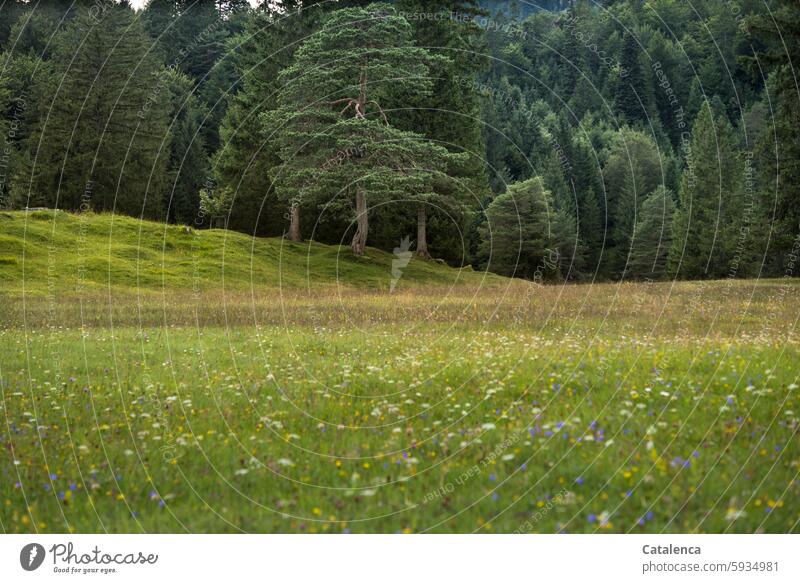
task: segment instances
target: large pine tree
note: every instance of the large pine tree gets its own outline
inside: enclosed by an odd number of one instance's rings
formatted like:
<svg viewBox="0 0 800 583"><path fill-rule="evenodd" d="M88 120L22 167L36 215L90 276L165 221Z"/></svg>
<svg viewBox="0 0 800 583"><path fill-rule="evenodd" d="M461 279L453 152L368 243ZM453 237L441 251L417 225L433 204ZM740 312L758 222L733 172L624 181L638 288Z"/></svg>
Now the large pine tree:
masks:
<svg viewBox="0 0 800 583"><path fill-rule="evenodd" d="M458 163L460 158L414 132L403 131L392 126L390 105L397 94L411 95L417 104L432 90L428 65L444 59L414 45L411 25L388 4L372 4L365 8L347 8L332 13L320 30L311 36L296 53L294 63L279 75L282 85L277 98L279 109L262 115L268 139L276 141L280 147L281 166L273 170L272 177L282 198L291 200L290 238L297 239L300 207L325 204L335 208L343 193L355 197L355 232L352 242L353 253L363 255L368 233L368 197L374 203L388 199L416 201L417 206L434 199L433 178L447 173L449 164Z"/></svg>

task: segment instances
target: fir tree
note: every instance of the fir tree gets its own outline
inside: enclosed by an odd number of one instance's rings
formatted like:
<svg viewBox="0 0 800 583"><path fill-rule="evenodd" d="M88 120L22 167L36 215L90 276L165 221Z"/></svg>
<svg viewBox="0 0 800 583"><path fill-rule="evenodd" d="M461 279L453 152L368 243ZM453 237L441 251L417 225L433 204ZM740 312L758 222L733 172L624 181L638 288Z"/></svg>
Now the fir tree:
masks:
<svg viewBox="0 0 800 583"><path fill-rule="evenodd" d="M597 273L603 247L605 222L597 197L597 193L602 191L599 163L596 154L586 140L580 139L574 141L571 149L573 153L570 169L570 185L575 199L574 206L574 216L577 223L580 242L581 262L582 270L591 273Z"/></svg>
<svg viewBox="0 0 800 583"><path fill-rule="evenodd" d="M409 13L432 12L453 15L448 19L421 19L411 22L415 44L443 57L430 63L431 92L422 95L423 101L417 105L414 95L398 95L402 106L395 116L397 128L420 133L455 153L466 153L466 160L449 171L458 173L458 182L438 180L434 182L434 200L455 202L448 210L449 216L459 216L458 207L475 208L489 189L484 169L479 97L473 83L464 83L486 68L486 58L476 56L484 54L483 32L473 19L484 14L476 0L400 0L397 5L399 11ZM436 212L440 205L421 204L417 214L417 255L428 258L426 226L429 212ZM460 225L447 221L453 236L457 236Z"/></svg>

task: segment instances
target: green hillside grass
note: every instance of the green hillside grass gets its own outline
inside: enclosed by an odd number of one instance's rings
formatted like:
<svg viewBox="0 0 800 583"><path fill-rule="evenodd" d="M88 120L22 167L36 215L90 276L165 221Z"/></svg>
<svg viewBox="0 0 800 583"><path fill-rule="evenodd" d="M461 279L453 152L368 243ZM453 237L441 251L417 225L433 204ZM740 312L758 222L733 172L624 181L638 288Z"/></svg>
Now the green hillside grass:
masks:
<svg viewBox="0 0 800 583"><path fill-rule="evenodd" d="M38 295L54 292L67 294L106 290L141 292L168 290L244 290L252 288L300 288L330 284L358 289L388 289L392 280L392 254L372 248L361 258L354 256L347 247L331 246L313 242L293 243L277 238L255 238L226 230L199 230L108 214L72 214L60 211L0 212L0 293ZM399 289L422 285L475 284L506 281L498 276L473 272L471 268L455 269L440 263L413 259L403 270L397 285Z"/></svg>

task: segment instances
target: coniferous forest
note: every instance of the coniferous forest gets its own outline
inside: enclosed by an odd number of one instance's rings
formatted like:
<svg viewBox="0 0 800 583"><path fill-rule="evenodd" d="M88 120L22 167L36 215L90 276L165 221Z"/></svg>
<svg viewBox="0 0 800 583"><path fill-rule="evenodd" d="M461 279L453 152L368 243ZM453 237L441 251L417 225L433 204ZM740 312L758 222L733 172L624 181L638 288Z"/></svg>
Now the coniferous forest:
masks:
<svg viewBox="0 0 800 583"><path fill-rule="evenodd" d="M111 212L200 228L222 227L252 235L350 244L357 255L368 245L390 251L407 234L416 234L412 249L420 256L521 277L557 280L692 279L783 275L800 236L798 90L790 59L798 57L800 8L790 0L711 0L694 5L680 0L554 1L534 7L524 2L332 2L217 0L151 0L137 10L126 0L24 1L6 0L0 9L0 122L5 139L0 196L4 209L49 208Z"/></svg>
<svg viewBox="0 0 800 583"><path fill-rule="evenodd" d="M692 571L692 580L797 581L800 509L800 0L0 0L0 531L26 537L0 537L0 582L46 565L37 575L123 574L120 580L303 580L404 583L411 577L465 583L541 579L630 581ZM312 537L198 537L225 534L539 534L543 537L343 537L320 545ZM148 565L118 563L134 540L143 557L164 557ZM179 537L106 537L111 534L174 533ZM643 537L561 537L597 533L638 534Z"/></svg>

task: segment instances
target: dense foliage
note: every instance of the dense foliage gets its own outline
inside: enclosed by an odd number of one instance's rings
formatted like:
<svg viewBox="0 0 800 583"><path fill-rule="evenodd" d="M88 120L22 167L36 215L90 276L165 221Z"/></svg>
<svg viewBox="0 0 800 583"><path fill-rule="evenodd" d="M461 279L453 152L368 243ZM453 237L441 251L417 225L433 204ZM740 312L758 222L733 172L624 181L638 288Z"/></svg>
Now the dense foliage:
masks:
<svg viewBox="0 0 800 583"><path fill-rule="evenodd" d="M367 244L389 250L410 233L417 233L416 253L532 279L708 278L793 275L800 240L800 94L792 66L800 57L800 5L790 0L709 0L700 4L673 0L550 1L533 10L527 3L483 1L318 2L295 0L250 4L244 0L151 0L137 12L125 1L16 1L0 6L0 205L6 208L47 207L78 211L111 211L202 228L220 226L261 236L287 235L337 243L351 237L357 255Z"/></svg>

